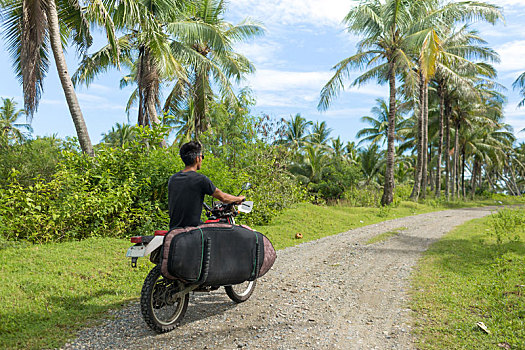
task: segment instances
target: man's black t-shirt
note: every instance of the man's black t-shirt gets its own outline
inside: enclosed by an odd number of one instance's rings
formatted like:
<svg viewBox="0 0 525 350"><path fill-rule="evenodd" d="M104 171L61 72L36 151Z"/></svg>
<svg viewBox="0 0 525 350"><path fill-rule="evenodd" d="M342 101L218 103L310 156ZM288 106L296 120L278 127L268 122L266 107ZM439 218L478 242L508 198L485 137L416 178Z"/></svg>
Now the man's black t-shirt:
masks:
<svg viewBox="0 0 525 350"><path fill-rule="evenodd" d="M200 224L200 220L204 198L205 194L212 195L216 188L209 178L194 171L183 172L181 171L171 176L168 182L168 199L170 219L170 230L176 227L196 226Z"/></svg>

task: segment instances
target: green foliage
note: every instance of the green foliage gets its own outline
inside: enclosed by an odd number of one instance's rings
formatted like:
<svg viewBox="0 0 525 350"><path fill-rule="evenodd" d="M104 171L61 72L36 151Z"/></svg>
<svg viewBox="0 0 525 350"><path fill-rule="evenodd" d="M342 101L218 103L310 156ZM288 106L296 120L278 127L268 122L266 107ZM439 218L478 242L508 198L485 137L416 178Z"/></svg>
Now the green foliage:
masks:
<svg viewBox="0 0 525 350"><path fill-rule="evenodd" d="M346 191L344 197L349 204L349 205L359 207L379 207L382 194L380 188L376 186L371 184L366 186L360 187L352 187Z"/></svg>
<svg viewBox="0 0 525 350"><path fill-rule="evenodd" d="M47 181L51 180L57 168L57 164L62 157L60 152L67 147L65 142L54 137L44 137L28 141L21 144L16 144L3 149L0 153L0 187L6 187L10 176L15 178L21 184L25 186L33 184L37 178Z"/></svg>
<svg viewBox="0 0 525 350"><path fill-rule="evenodd" d="M500 246L508 242L519 242L521 237L525 231L525 211L521 208L514 209L504 209L495 213L490 216L490 222L492 229L488 232L496 238L496 243Z"/></svg>
<svg viewBox="0 0 525 350"><path fill-rule="evenodd" d="M163 138L163 133L155 129L137 128L138 134L145 137L141 140L137 140L130 149L100 146L94 158L75 151L62 151L54 174L32 180L29 184L23 183L20 172L12 172L0 194L0 235L10 240L25 240L38 243L76 239L99 236L110 237L123 237L135 234L147 234L155 229L166 229L168 221L167 182L170 176L184 167L176 148L166 149L156 147ZM245 195L256 204L253 212L242 220L250 225L266 223L282 209L304 198L304 193L279 163L279 153L269 146L260 143L248 147L249 163L244 154L242 162L252 164L243 168L232 168L222 159L208 153L201 172L209 177L222 190L237 195L243 182L249 181L255 186ZM37 166L39 160L33 159L29 166Z"/></svg>
<svg viewBox="0 0 525 350"><path fill-rule="evenodd" d="M323 199L330 200L338 200L343 198L346 189L355 186L361 175L358 167L350 164L341 160L335 161L322 168L320 179L318 183L311 183L309 187L311 191L319 194Z"/></svg>

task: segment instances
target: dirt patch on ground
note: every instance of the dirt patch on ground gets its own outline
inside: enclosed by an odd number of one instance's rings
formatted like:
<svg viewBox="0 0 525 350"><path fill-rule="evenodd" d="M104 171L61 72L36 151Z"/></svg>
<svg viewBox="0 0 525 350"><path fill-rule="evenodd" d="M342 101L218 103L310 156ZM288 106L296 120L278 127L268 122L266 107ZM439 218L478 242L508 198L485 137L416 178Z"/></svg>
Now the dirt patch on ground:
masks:
<svg viewBox="0 0 525 350"><path fill-rule="evenodd" d="M496 208L474 208L443 211L402 218L368 226L279 251L277 260L272 270L258 281L256 289L250 300L241 304L232 303L222 289L208 294L197 293L191 296L189 308L181 326L170 333L157 335L148 329L142 318L138 302L114 313L115 318L98 327L83 330L77 339L66 345L65 349L111 348L116 349L255 349L413 349L407 303L410 273L421 254L428 246L454 227L467 221L490 214ZM366 241L375 236L401 227L406 228L387 240L366 246Z"/></svg>

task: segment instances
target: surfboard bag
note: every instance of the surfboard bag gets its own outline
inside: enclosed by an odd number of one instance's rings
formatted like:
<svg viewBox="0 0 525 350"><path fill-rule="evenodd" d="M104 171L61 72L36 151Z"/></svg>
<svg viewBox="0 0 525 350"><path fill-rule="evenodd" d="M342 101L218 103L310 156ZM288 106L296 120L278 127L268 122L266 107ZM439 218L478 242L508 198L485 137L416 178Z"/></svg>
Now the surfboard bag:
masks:
<svg viewBox="0 0 525 350"><path fill-rule="evenodd" d="M186 283L197 284L207 286L216 286L236 284L253 280L265 274L274 263L276 256L275 250L267 237L260 233L246 227L220 223L211 223L194 227L178 228L169 232L164 238L163 250L161 256L161 272L164 277L171 279L179 279Z"/></svg>

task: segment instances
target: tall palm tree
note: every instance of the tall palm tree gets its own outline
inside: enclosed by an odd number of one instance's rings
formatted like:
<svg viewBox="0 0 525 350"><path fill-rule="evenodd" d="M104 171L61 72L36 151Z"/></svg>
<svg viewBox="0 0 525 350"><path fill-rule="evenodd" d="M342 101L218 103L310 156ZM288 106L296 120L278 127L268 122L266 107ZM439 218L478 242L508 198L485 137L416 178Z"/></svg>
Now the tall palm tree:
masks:
<svg viewBox="0 0 525 350"><path fill-rule="evenodd" d="M181 12L183 3L177 0L159 1L142 1L138 0L118 1L111 0L108 15L114 22L117 29L123 34L119 37L109 40L107 44L93 54L85 55L73 77L74 84L82 83L88 86L94 79L98 75L113 67L119 68L123 66L130 71L121 81L121 88L135 83L136 87L131 96L127 108L128 114L132 106L137 103L138 114L137 119L138 125L160 124L159 112L161 108L160 97L161 84L166 80L185 79L185 73L182 64L196 59L191 50L173 40L170 30L175 26L181 31L186 30L192 35L210 35L210 31L201 30L184 20L184 16Z"/></svg>
<svg viewBox="0 0 525 350"><path fill-rule="evenodd" d="M28 137L27 133L33 132L30 123L23 123L17 122L22 116L26 115L26 111L22 109L17 110L16 106L17 104L14 99L6 98L2 98L3 105L0 108L0 138L4 144L9 144L11 140L18 143L27 139ZM25 129L25 132L22 130Z"/></svg>
<svg viewBox="0 0 525 350"><path fill-rule="evenodd" d="M201 62L191 65L188 70L188 80L181 79L176 83L165 104L164 110L180 110L180 105L187 106L190 99L193 106L194 133L196 138L209 127L209 121L205 118L209 103L214 98L213 87L217 86L221 96L227 103L238 104L231 82L233 78L238 84L246 75L255 72L253 64L244 56L235 51L234 45L263 34L264 30L260 24L246 19L236 26L224 20L224 14L226 10L226 2L222 0L199 0L191 3L187 8L188 17L197 24L201 24L215 33L220 40L211 41L206 38L184 33L175 33L182 44L193 49L201 58Z"/></svg>
<svg viewBox="0 0 525 350"><path fill-rule="evenodd" d="M428 139L428 84L441 67L442 74L447 75L454 74L449 64L475 65L467 59L481 57L490 59L497 56L492 49L478 47L472 48L474 40L470 37L470 42L463 40L464 47L458 44L456 35L451 37L456 40L447 43L446 39L450 34L456 23L468 21L473 18L482 19L493 24L502 17L500 7L477 2L446 2L440 3L433 0L424 0L422 6L415 7L414 17L418 19L413 27L413 33L407 36L413 47L413 53L418 57L414 60L418 62L419 78L419 92L418 145L418 160L415 175L415 182L412 197L418 198L420 184L425 189L427 182L427 173L428 161L427 157Z"/></svg>
<svg viewBox="0 0 525 350"><path fill-rule="evenodd" d="M111 20L105 17L104 7L100 1L88 1L88 7L78 1L48 0L37 1L21 0L8 0L1 3L2 9L0 16L3 20L4 34L7 41L8 50L14 59L16 73L22 82L24 97L24 105L29 117L32 118L38 107L38 103L43 89L43 81L47 73L49 65L49 50L53 53L58 74L71 116L73 120L81 147L83 152L93 156L93 149L86 126L68 70L63 50L63 46L68 39L72 38L80 52L85 52L92 42L89 32L90 22L104 23L109 37L112 37L113 26Z"/></svg>
<svg viewBox="0 0 525 350"><path fill-rule="evenodd" d="M318 109L326 110L340 90L344 88L343 80L348 78L351 69L369 69L355 80L352 85L358 85L373 80L383 83L388 83L390 92L389 103L386 172L384 188L381 205L389 205L393 200L395 151L394 146L395 135L396 97L396 79L402 71L412 75L413 63L410 59L407 50L406 36L409 32L410 26L414 21L412 17L413 11L410 7L419 6L419 2L410 2L402 0L388 0L384 2L379 0L368 0L352 8L343 21L347 26L347 32L364 37L357 45L358 50L356 54L345 59L334 66L335 74L322 89Z"/></svg>

